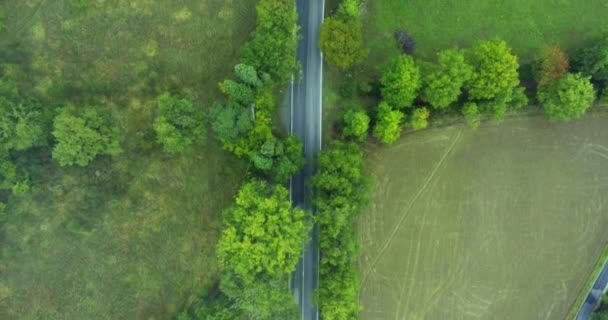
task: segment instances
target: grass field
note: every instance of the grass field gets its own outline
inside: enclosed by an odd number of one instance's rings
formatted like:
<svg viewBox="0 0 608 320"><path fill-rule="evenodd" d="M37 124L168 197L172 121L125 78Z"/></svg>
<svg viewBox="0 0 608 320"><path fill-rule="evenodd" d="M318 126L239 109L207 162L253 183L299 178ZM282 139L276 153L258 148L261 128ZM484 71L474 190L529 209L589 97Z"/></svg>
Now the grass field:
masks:
<svg viewBox="0 0 608 320"><path fill-rule="evenodd" d="M79 1L8 0L2 2L5 14L4 28L0 36L0 49L4 70L20 70L16 77L51 108L70 103L80 106L91 104L111 110L123 130L123 154L113 160L101 157L85 168L59 168L44 151L35 151L28 162L33 188L24 198L11 197L1 246L0 267L0 319L172 319L184 305L207 290L218 279L214 249L220 228L219 212L230 203L246 169L230 155L222 151L211 135L205 145L179 157L166 156L155 143L152 128L156 96L162 92L188 89L196 94L196 105L207 109L219 93L217 83L231 74L241 47L255 25L254 1L212 0L153 1L149 0Z"/></svg>
<svg viewBox="0 0 608 320"><path fill-rule="evenodd" d="M401 29L409 31L416 42L416 55L433 59L437 50L453 47L468 48L480 40L498 36L507 41L524 61L529 60L542 44L558 44L567 50L580 46L584 40L599 34L603 28L608 27L605 15L608 10L608 2L601 0L578 1L574 0L521 0L499 1L472 0L466 1L433 0L382 0L366 2L368 11L365 17L365 37L371 52L368 64L375 66L388 60L388 57L398 54L392 32Z"/></svg>
<svg viewBox="0 0 608 320"><path fill-rule="evenodd" d="M606 243L605 231L608 226L608 175L608 130L608 112L596 111L579 120L564 124L549 124L541 117L512 118L500 125L484 124L476 131L460 126L432 129L408 135L393 146L368 150L368 161L377 181L371 204L360 220L362 254L360 258L362 319L557 319L564 319L591 272Z"/></svg>

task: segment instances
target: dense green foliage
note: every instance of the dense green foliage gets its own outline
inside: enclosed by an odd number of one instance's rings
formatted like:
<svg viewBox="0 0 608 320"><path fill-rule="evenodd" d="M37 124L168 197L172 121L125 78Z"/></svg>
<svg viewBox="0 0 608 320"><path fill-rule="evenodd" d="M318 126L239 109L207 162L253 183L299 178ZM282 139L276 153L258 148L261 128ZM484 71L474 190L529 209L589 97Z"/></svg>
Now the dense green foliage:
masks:
<svg viewBox="0 0 608 320"><path fill-rule="evenodd" d="M576 52L572 58L572 66L575 71L587 76L591 76L593 81L603 88L608 84L608 32L605 31L601 36L588 45L581 48Z"/></svg>
<svg viewBox="0 0 608 320"><path fill-rule="evenodd" d="M223 213L224 229L218 245L218 257L222 271L221 290L236 302L237 306L256 319L271 319L292 314L295 307L293 300L286 288L287 279L294 270L311 226L305 212L299 209L292 208L288 190L279 185L272 186L262 181L253 181L242 185L236 199L236 204Z"/></svg>
<svg viewBox="0 0 608 320"><path fill-rule="evenodd" d="M413 103L421 86L421 78L420 71L414 60L411 56L404 55L400 55L391 62L384 71L380 80L381 86L381 92L384 99L387 103L398 108L403 108L410 107Z"/></svg>
<svg viewBox="0 0 608 320"><path fill-rule="evenodd" d="M154 122L153 127L156 133L158 142L162 144L165 151L171 154L176 154L184 152L193 144L201 144L204 142L206 129L202 110L196 108L190 100L186 98L178 98L167 93L158 97L157 101L158 105L158 114Z"/></svg>
<svg viewBox="0 0 608 320"><path fill-rule="evenodd" d="M595 91L589 77L586 77L580 74L567 74L558 81L541 87L538 92L538 98L544 109L546 117L552 121L566 121L581 117L592 104L595 100Z"/></svg>
<svg viewBox="0 0 608 320"><path fill-rule="evenodd" d="M320 285L318 293L318 301L323 319L329 320L356 319L360 307L358 301L358 278L355 264L358 251L358 242L355 231L356 230L355 219L367 202L371 188L371 180L365 169L365 164L361 150L354 143L345 143L337 141L319 154L318 173L312 178L312 187L314 191L313 201L317 209L317 222L319 226L319 245L322 253L320 264Z"/></svg>
<svg viewBox="0 0 608 320"><path fill-rule="evenodd" d="M481 42L474 47L471 52L471 64L474 68L474 74L472 78L466 85L470 99L493 99L501 95L510 95L511 91L519 84L518 62L516 57L506 43L502 40L495 38L495 39Z"/></svg>
<svg viewBox="0 0 608 320"><path fill-rule="evenodd" d="M21 97L14 83L7 81L0 81L0 189L10 190L15 194L20 194L25 192L29 189L28 174L25 168L16 164L14 160L15 153L19 153L35 147L45 145L47 141L48 134L48 130L47 126L48 118L41 104L35 99L31 99Z"/></svg>
<svg viewBox="0 0 608 320"><path fill-rule="evenodd" d="M254 166L263 173L269 176L272 181L279 183L285 182L293 175L303 167L305 161L302 155L302 143L297 136L290 136L283 140L272 139L266 140L259 150L253 153L251 157Z"/></svg>
<svg viewBox="0 0 608 320"><path fill-rule="evenodd" d="M98 155L109 155L114 156L119 154L123 151L120 145L121 135L119 128L113 122L110 114L103 109L89 106L78 110L68 107L62 108L54 120L54 128L52 132L56 142L52 155L55 160L62 166L74 165L85 166Z"/></svg>
<svg viewBox="0 0 608 320"><path fill-rule="evenodd" d="M401 132L401 123L405 116L401 111L395 110L387 103L383 101L378 106L377 120L373 132L373 136L385 144L391 144L399 139Z"/></svg>
<svg viewBox="0 0 608 320"><path fill-rule="evenodd" d="M443 109L456 102L462 93L462 88L466 82L470 80L473 75L473 69L465 60L464 51L460 50L449 49L438 53L438 65L434 66L427 72L423 76L423 87L421 93L421 98L430 104L434 109Z"/></svg>
<svg viewBox="0 0 608 320"><path fill-rule="evenodd" d="M540 49L535 58L533 66L534 77L539 86L541 86L560 79L568 70L569 66L568 56L558 47L545 45Z"/></svg>
<svg viewBox="0 0 608 320"><path fill-rule="evenodd" d="M242 62L258 70L271 75L272 79L281 84L286 82L297 71L299 67L296 57L297 43L298 38L297 33L298 28L296 23L297 17L294 0L260 0L256 6L257 16L257 25L251 40L242 48Z"/></svg>
<svg viewBox="0 0 608 320"><path fill-rule="evenodd" d="M370 119L368 115L363 111L350 110L343 115L344 126L342 130L342 135L347 138L352 138L359 141L363 141L367 137L369 126Z"/></svg>
<svg viewBox="0 0 608 320"><path fill-rule="evenodd" d="M430 113L427 108L423 107L422 108L418 108L414 109L410 117L410 125L414 130L423 129L427 127L428 126L428 122L427 120L430 114Z"/></svg>
<svg viewBox="0 0 608 320"><path fill-rule="evenodd" d="M362 27L360 20L355 18L343 19L336 17L328 17L323 23L320 33L319 45L324 55L325 60L331 65L341 69L345 69L363 61L367 55L367 51L363 45Z"/></svg>

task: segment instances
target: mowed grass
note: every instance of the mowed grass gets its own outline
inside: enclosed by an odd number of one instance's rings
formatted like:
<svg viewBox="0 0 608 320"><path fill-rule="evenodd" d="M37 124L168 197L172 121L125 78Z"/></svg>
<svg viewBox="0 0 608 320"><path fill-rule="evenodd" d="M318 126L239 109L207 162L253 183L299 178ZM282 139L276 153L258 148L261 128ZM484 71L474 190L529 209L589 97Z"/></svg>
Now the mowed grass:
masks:
<svg viewBox="0 0 608 320"><path fill-rule="evenodd" d="M33 189L24 197L12 197L7 207L7 218L0 246L0 319L169 319L192 300L209 290L218 278L215 246L221 229L219 212L230 204L246 170L233 156L223 151L209 132L207 143L181 156L167 156L156 143L152 128L156 96L165 91L178 92L185 88L194 95L197 107L208 109L219 94L217 83L232 74L241 47L254 27L255 13L253 1L210 0L158 1L141 0L125 1L33 1L9 0L2 3L6 18L0 41L1 46L22 52L4 68L10 71L14 62L24 70L17 78L51 108L70 103L81 106L90 104L111 110L124 135L123 154L113 159L101 156L85 168L59 168L50 158L48 151L34 151L28 163Z"/></svg>
<svg viewBox="0 0 608 320"><path fill-rule="evenodd" d="M571 123L550 124L541 117L512 118L499 125L485 123L477 130L456 126L426 130L408 135L391 147L368 147L368 163L377 181L371 204L360 218L361 255L360 260L362 319L457 319L564 319L586 282L606 244L605 230L608 226L608 132L608 112L599 110Z"/></svg>
<svg viewBox="0 0 608 320"><path fill-rule="evenodd" d="M601 33L602 29L608 27L608 22L605 18L608 11L608 3L603 0L589 0L585 1L571 0L521 0L499 1L474 0L462 1L437 0L380 0L367 2L364 24L365 39L371 51L367 65L378 66L399 53L393 37L394 30L407 30L416 41L416 55L424 58L435 59L435 55L438 50L455 47L466 48L473 46L478 41L498 36L507 41L522 61L527 62L543 44L557 44L567 51L581 46L584 41Z"/></svg>

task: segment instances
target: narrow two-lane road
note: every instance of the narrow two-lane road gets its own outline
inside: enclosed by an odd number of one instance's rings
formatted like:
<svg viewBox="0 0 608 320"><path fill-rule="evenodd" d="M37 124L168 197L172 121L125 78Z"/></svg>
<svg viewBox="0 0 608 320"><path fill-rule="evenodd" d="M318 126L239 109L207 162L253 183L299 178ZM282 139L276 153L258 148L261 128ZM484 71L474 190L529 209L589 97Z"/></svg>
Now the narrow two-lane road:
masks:
<svg viewBox="0 0 608 320"><path fill-rule="evenodd" d="M298 21L301 37L298 48L297 56L302 68L301 78L292 84L291 91L292 106L291 115L291 133L298 136L302 139L306 164L302 171L293 177L291 181L291 189L292 201L295 206L308 210L314 210L309 202L309 195L306 183L315 172L314 166L316 155L321 149L322 108L321 104L322 88L322 56L318 46L319 32L324 13L324 0L297 0ZM318 285L319 252L316 226L310 234L310 241L303 249L303 254L291 281L291 289L301 309L302 320L318 320L318 310L313 301L313 294Z"/></svg>

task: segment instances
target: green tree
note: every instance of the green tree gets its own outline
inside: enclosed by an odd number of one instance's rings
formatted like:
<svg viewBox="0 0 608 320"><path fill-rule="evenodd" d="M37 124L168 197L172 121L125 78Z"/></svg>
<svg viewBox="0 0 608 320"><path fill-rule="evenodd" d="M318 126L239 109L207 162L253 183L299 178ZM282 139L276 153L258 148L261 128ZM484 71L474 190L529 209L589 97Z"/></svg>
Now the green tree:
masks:
<svg viewBox="0 0 608 320"><path fill-rule="evenodd" d="M374 128L373 132L373 136L382 142L386 144L391 144L398 140L400 136L401 132L401 123L405 117L403 113L397 110L392 110L392 107L385 102L381 102L378 107L378 111L377 122Z"/></svg>
<svg viewBox="0 0 608 320"><path fill-rule="evenodd" d="M238 79L242 82L254 88L258 88L263 86L264 82L257 72L254 67L242 63L235 66L235 73Z"/></svg>
<svg viewBox="0 0 608 320"><path fill-rule="evenodd" d="M285 279L279 280L275 280L264 277L260 277L257 281L242 287L236 286L232 288L228 289L225 282L222 283L222 289L228 292L234 292L233 298L235 301L235 305L247 315L246 319L263 319L272 320L276 319L295 320L299 318L298 308L294 301L293 296L288 289L288 283ZM284 275L286 277L291 275Z"/></svg>
<svg viewBox="0 0 608 320"><path fill-rule="evenodd" d="M21 194L26 193L29 189L29 179L27 173L19 167L18 167L9 159L8 155L0 156L0 189L11 190L15 194Z"/></svg>
<svg viewBox="0 0 608 320"><path fill-rule="evenodd" d="M350 19L359 19L360 15L360 10L359 8L360 4L360 0L342 0L339 5L336 15L338 17L345 20Z"/></svg>
<svg viewBox="0 0 608 320"><path fill-rule="evenodd" d="M349 19L345 20L334 17L328 17L323 23L320 33L319 45L326 61L331 65L341 69L346 69L354 65L363 61L369 52L364 48L363 43L362 29L361 22L357 19Z"/></svg>
<svg viewBox="0 0 608 320"><path fill-rule="evenodd" d="M318 211L317 221L323 228L322 234L326 236L321 239L333 239L352 222L351 218L358 214L363 207L367 203L369 194L371 190L371 180L366 171L362 152L356 144L336 141L327 149L323 150L319 156L318 163L319 172L312 178L312 184L314 196L313 201Z"/></svg>
<svg viewBox="0 0 608 320"><path fill-rule="evenodd" d="M472 79L466 83L465 87L468 91L470 99L476 100L483 99L493 99L500 95L509 95L514 88L519 84L518 63L517 58L511 51L507 44L502 40L496 38L492 40L480 42L476 47L472 49L470 63L475 69Z"/></svg>
<svg viewBox="0 0 608 320"><path fill-rule="evenodd" d="M153 125L158 141L163 147L165 151L171 154L178 154L183 152L189 148L192 144L202 144L205 139L205 135L204 116L202 110L196 108L188 98L181 98L165 93L157 98L158 108L158 113Z"/></svg>
<svg viewBox="0 0 608 320"><path fill-rule="evenodd" d="M411 56L404 55L400 55L390 63L383 73L380 81L381 85L381 92L384 99L387 103L398 108L410 107L413 103L421 86L421 78L420 71Z"/></svg>
<svg viewBox="0 0 608 320"><path fill-rule="evenodd" d="M356 140L363 141L367 137L370 119L364 111L349 110L343 117L344 123L344 127L342 131L343 137L351 137Z"/></svg>
<svg viewBox="0 0 608 320"><path fill-rule="evenodd" d="M569 63L567 55L557 46L544 45L539 51L536 56L533 65L533 75L539 86L541 86L559 79L568 71Z"/></svg>
<svg viewBox="0 0 608 320"><path fill-rule="evenodd" d="M358 295L358 278L355 266L358 250L355 220L357 215L367 203L371 189L371 179L366 171L363 154L356 144L337 141L321 152L318 163L319 170L312 180L312 184L314 197L313 202L317 208L317 220L319 227L319 245L322 253L320 264L320 287L318 291L318 297L319 305L323 319L356 319L359 310Z"/></svg>
<svg viewBox="0 0 608 320"><path fill-rule="evenodd" d="M470 102L465 104L462 106L462 114L463 114L468 125L472 128L476 128L480 125L481 117L477 104L473 103L474 102Z"/></svg>
<svg viewBox="0 0 608 320"><path fill-rule="evenodd" d="M422 129L426 128L428 126L428 122L427 120L430 114L430 113L427 108L422 107L424 108L418 108L413 111L411 116L410 123L411 127L415 130Z"/></svg>
<svg viewBox="0 0 608 320"><path fill-rule="evenodd" d="M301 249L308 237L311 225L308 215L303 210L292 207L288 190L280 185L271 185L264 181L254 180L243 185L236 198L236 204L224 211L222 218L224 227L218 246L218 260L222 270L221 289L229 297L235 301L236 306L243 310L253 319L292 319L296 309L292 298L287 289L287 279L294 270L301 253Z"/></svg>
<svg viewBox="0 0 608 320"><path fill-rule="evenodd" d="M226 144L233 142L247 133L253 128L254 124L251 108L244 107L234 102L229 102L225 104L216 102L211 110L212 129L219 140Z"/></svg>
<svg viewBox="0 0 608 320"><path fill-rule="evenodd" d="M28 149L32 147L43 145L46 143L47 135L46 124L43 115L42 107L38 101L32 99L26 100L10 101L10 100L0 96L0 149L6 151L11 150L15 150L19 151Z"/></svg>
<svg viewBox="0 0 608 320"><path fill-rule="evenodd" d="M256 151L251 157L252 161L257 169L268 175L274 182L281 183L287 180L301 169L304 165L305 161L302 155L302 144L300 139L296 136L289 136L287 139L279 140L273 138L268 140L261 146L260 150Z"/></svg>
<svg viewBox="0 0 608 320"><path fill-rule="evenodd" d="M473 69L465 60L464 52L461 50L448 49L438 53L438 65L433 67L423 78L423 88L421 92L421 98L430 104L433 108L442 109L457 101L461 94L464 84L472 78L473 74Z"/></svg>
<svg viewBox="0 0 608 320"><path fill-rule="evenodd" d="M253 67L257 70L270 75L275 82L284 83L289 80L299 67L296 57L297 43L298 39L297 14L295 9L295 0L260 0L256 6L257 18L256 28L252 35L252 39L246 43L242 50L242 62Z"/></svg>
<svg viewBox="0 0 608 320"><path fill-rule="evenodd" d="M222 268L232 271L247 284L255 281L258 274L273 276L280 276L291 273L294 269L300 255L302 246L308 238L307 234L311 226L306 213L302 209L293 208L289 199L289 191L280 185L271 185L262 181L251 181L242 186L236 198L236 205L224 211L223 218L224 229L218 245L218 259Z"/></svg>
<svg viewBox="0 0 608 320"><path fill-rule="evenodd" d="M98 155L109 155L114 156L119 154L123 151L120 145L121 135L119 128L113 124L110 114L101 108L91 107L86 107L77 111L72 108L62 108L54 120L54 127L52 133L55 138L56 142L51 156L62 166L74 165L85 166Z"/></svg>
<svg viewBox="0 0 608 320"><path fill-rule="evenodd" d="M220 90L231 100L244 105L247 105L251 103L255 100L255 93L253 89L247 85L247 84L228 79L220 83Z"/></svg>
<svg viewBox="0 0 608 320"><path fill-rule="evenodd" d="M596 93L590 81L590 77L585 77L580 74L567 74L558 81L541 87L537 94L538 99L544 109L546 117L552 121L568 121L568 120L581 117L594 102Z"/></svg>
<svg viewBox="0 0 608 320"><path fill-rule="evenodd" d="M591 76L593 81L603 87L605 86L608 81L608 31L605 31L600 37L596 39L589 45L584 46L575 53L572 58L572 64L573 70L587 76Z"/></svg>

